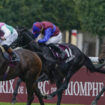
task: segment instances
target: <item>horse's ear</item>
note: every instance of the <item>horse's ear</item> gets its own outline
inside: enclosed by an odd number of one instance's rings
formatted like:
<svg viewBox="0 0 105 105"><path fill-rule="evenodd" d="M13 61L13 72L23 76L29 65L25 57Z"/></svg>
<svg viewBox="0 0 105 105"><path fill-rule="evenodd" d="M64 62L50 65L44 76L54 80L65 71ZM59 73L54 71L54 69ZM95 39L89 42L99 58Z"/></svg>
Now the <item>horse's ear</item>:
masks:
<svg viewBox="0 0 105 105"><path fill-rule="evenodd" d="M22 26L16 26L16 29L18 33L19 33L23 32L27 30L28 29Z"/></svg>
<svg viewBox="0 0 105 105"><path fill-rule="evenodd" d="M15 28L19 34L20 31L20 28L21 27L17 26Z"/></svg>

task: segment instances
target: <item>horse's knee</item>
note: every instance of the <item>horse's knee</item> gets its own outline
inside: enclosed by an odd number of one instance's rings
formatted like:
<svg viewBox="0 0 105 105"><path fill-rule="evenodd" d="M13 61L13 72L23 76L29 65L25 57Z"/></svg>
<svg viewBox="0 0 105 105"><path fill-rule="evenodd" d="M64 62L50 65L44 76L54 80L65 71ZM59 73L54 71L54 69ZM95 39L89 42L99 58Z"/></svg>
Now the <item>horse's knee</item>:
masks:
<svg viewBox="0 0 105 105"><path fill-rule="evenodd" d="M68 85L67 84L63 84L65 85L62 85L61 89L63 90L67 89Z"/></svg>

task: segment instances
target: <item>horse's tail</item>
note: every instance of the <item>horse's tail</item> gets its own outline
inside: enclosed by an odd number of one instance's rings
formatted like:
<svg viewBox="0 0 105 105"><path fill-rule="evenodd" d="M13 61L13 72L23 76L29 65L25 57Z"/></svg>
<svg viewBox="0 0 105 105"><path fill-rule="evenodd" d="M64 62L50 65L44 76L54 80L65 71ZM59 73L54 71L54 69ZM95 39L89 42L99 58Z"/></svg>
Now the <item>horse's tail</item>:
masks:
<svg viewBox="0 0 105 105"><path fill-rule="evenodd" d="M97 67L95 67L95 66L90 59L86 56L85 57L85 65L88 69L90 72L96 72L105 73L105 71L102 70L102 68L105 64L105 63L101 64Z"/></svg>

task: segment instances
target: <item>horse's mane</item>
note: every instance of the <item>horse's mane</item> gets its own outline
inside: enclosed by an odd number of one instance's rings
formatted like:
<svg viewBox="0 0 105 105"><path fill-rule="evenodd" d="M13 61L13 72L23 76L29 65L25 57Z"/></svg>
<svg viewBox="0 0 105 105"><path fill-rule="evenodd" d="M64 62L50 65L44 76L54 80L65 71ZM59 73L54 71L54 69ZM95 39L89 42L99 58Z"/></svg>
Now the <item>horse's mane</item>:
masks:
<svg viewBox="0 0 105 105"><path fill-rule="evenodd" d="M25 27L21 26L17 26L16 29L20 36L23 32L23 34L28 35L28 38L30 35L30 39L34 39L34 35L33 34L30 30Z"/></svg>

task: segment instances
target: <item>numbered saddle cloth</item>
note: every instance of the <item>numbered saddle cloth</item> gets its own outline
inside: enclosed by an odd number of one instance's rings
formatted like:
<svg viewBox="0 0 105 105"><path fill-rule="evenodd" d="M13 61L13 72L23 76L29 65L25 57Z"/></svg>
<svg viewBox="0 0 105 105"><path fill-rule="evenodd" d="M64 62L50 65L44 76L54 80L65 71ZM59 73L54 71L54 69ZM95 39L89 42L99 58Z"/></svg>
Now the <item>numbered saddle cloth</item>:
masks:
<svg viewBox="0 0 105 105"><path fill-rule="evenodd" d="M57 45L61 50L62 48L62 51L66 52L63 54L65 54L63 59L61 58L61 54L58 52L52 49L53 50L51 50L54 56L58 59L62 61L66 61L64 62L66 63L70 61L74 58L74 54L73 56L72 51L69 46L63 44L59 44Z"/></svg>

